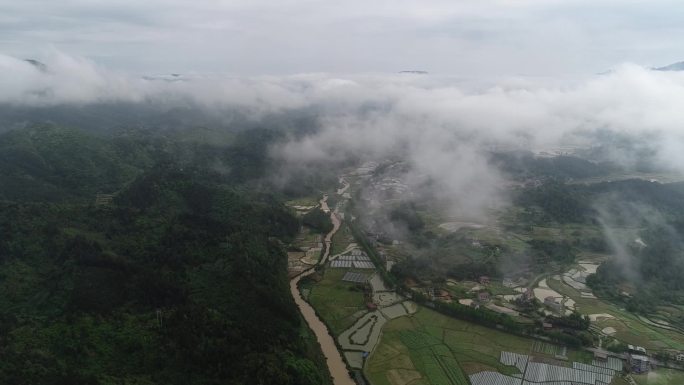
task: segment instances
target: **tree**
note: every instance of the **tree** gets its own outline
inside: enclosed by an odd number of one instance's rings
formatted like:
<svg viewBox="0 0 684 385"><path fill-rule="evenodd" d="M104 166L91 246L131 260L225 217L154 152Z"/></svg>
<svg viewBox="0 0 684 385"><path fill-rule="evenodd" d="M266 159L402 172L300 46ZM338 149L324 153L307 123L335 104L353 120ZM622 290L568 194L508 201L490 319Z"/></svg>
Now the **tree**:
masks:
<svg viewBox="0 0 684 385"><path fill-rule="evenodd" d="M329 215L319 208L314 208L302 217L302 223L307 226L320 233L325 234L329 233L333 229L333 225Z"/></svg>

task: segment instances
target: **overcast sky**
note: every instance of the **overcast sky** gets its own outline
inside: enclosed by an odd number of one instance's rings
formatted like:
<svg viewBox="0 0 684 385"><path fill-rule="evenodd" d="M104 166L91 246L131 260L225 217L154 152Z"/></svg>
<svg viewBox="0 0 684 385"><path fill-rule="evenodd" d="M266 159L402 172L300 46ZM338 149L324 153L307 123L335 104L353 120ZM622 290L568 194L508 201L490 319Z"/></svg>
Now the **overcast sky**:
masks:
<svg viewBox="0 0 684 385"><path fill-rule="evenodd" d="M680 0L427 0L415 1L393 0L228 0L0 0L0 53L18 57L40 57L52 49L87 58L108 68L136 73L213 72L248 75L320 72L337 73L389 73L412 69L468 77L524 75L543 76L596 73L625 62L647 65L664 65L684 59L684 3Z"/></svg>

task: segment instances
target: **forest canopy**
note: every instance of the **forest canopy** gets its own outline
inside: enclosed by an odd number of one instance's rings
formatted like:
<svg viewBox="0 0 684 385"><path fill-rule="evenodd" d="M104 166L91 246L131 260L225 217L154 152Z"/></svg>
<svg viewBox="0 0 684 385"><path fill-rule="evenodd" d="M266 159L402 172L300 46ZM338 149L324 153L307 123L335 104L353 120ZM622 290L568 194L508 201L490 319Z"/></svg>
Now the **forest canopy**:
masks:
<svg viewBox="0 0 684 385"><path fill-rule="evenodd" d="M136 138L119 137L112 141L84 131L48 126L4 133L0 146L0 235L0 342L0 375L6 384L275 384L325 384L329 376L289 294L286 257L280 240L289 240L298 232L300 221L272 194L258 192L252 186L264 172L264 150L254 150L250 158L234 152L229 145L197 148L198 144L185 144L194 151L183 152L155 135L138 132ZM240 173L216 169L216 158L228 166L238 157ZM96 204L97 192L107 192L110 197ZM265 146L261 143L241 142L241 146Z"/></svg>

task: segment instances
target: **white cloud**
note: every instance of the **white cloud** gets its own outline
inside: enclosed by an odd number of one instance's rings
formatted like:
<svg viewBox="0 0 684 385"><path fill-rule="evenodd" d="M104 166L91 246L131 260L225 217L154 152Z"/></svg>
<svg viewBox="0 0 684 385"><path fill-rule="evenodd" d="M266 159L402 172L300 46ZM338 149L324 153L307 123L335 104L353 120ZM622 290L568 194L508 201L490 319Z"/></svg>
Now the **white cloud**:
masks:
<svg viewBox="0 0 684 385"><path fill-rule="evenodd" d="M404 69L424 69L432 72L483 76L523 74L555 74L598 72L624 60L650 65L663 64L678 60L684 46L681 40L683 8L680 2L669 0L641 1L575 1L491 0L486 1L450 0L407 1L399 0L330 2L321 0L252 1L240 0L221 1L209 0L92 1L80 0L59 1L27 0L0 4L0 52L23 57L33 57L36 49L51 46L92 58L118 68L143 72L158 71L178 72L201 71L229 72L244 75L310 72L394 72Z"/></svg>
<svg viewBox="0 0 684 385"><path fill-rule="evenodd" d="M564 82L517 77L492 85L479 85L449 77L402 75L358 75L348 76L317 74L276 77L233 77L218 75L193 76L177 82L148 81L105 70L89 61L54 52L47 59L48 72L41 72L25 61L0 55L0 71L7 76L0 77L0 102L29 105L49 105L117 101L189 102L214 109L247 108L254 113L284 111L292 109L311 109L319 116L320 132L277 149L276 155L290 162L314 163L351 156L361 158L383 158L402 151L416 174L427 175L438 181L444 195L453 197L455 211L469 216L482 211L492 202L499 200L502 177L487 164L485 151L495 146L536 150L571 145L588 145L597 131L607 131L644 141L655 150L662 165L684 173L684 74L652 71L630 64L620 66L612 73Z"/></svg>

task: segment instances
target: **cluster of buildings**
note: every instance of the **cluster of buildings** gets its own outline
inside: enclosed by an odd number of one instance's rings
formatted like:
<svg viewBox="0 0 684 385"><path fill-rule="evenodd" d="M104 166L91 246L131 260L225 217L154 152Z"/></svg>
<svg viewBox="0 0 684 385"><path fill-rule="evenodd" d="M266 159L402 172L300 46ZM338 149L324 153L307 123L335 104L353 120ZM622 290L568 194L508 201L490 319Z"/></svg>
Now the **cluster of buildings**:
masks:
<svg viewBox="0 0 684 385"><path fill-rule="evenodd" d="M640 346L628 345L627 361L628 367L631 372L639 374L643 373L647 373L650 369L650 360L647 354L646 349Z"/></svg>
<svg viewBox="0 0 684 385"><path fill-rule="evenodd" d="M452 302L452 298L451 294L447 291L442 289L428 288L426 290L428 297L432 300L438 300L449 303Z"/></svg>
<svg viewBox="0 0 684 385"><path fill-rule="evenodd" d="M491 294L488 290L484 289L477 292L477 300L479 304L483 304L490 301L491 299ZM491 283L491 278L488 276L480 276L478 280L479 284L485 287Z"/></svg>
<svg viewBox="0 0 684 385"><path fill-rule="evenodd" d="M611 372L611 377L614 372L619 372L623 368L632 373L639 374L648 373L653 367L653 362L647 353L646 349L640 346L628 345L628 350L622 360L615 357L609 357L608 353L602 350L595 351L593 365L583 365L591 368L587 375L597 376L602 370ZM487 287L491 283L491 278L487 276L480 276L478 280L479 285L476 289L475 299L460 299L459 303L473 307L488 306L493 297ZM565 306L562 299L552 296L548 296L543 300L543 305L558 314L565 314ZM424 290L430 299L451 302L452 298L450 292L438 288L430 287ZM531 302L536 298L533 289L529 288L520 294L516 301ZM671 356L679 363L684 363L684 352L680 352ZM548 330L554 327L549 321L543 321L543 328ZM505 287L510 287L515 283L510 279L505 279ZM616 362L622 362L618 369Z"/></svg>

